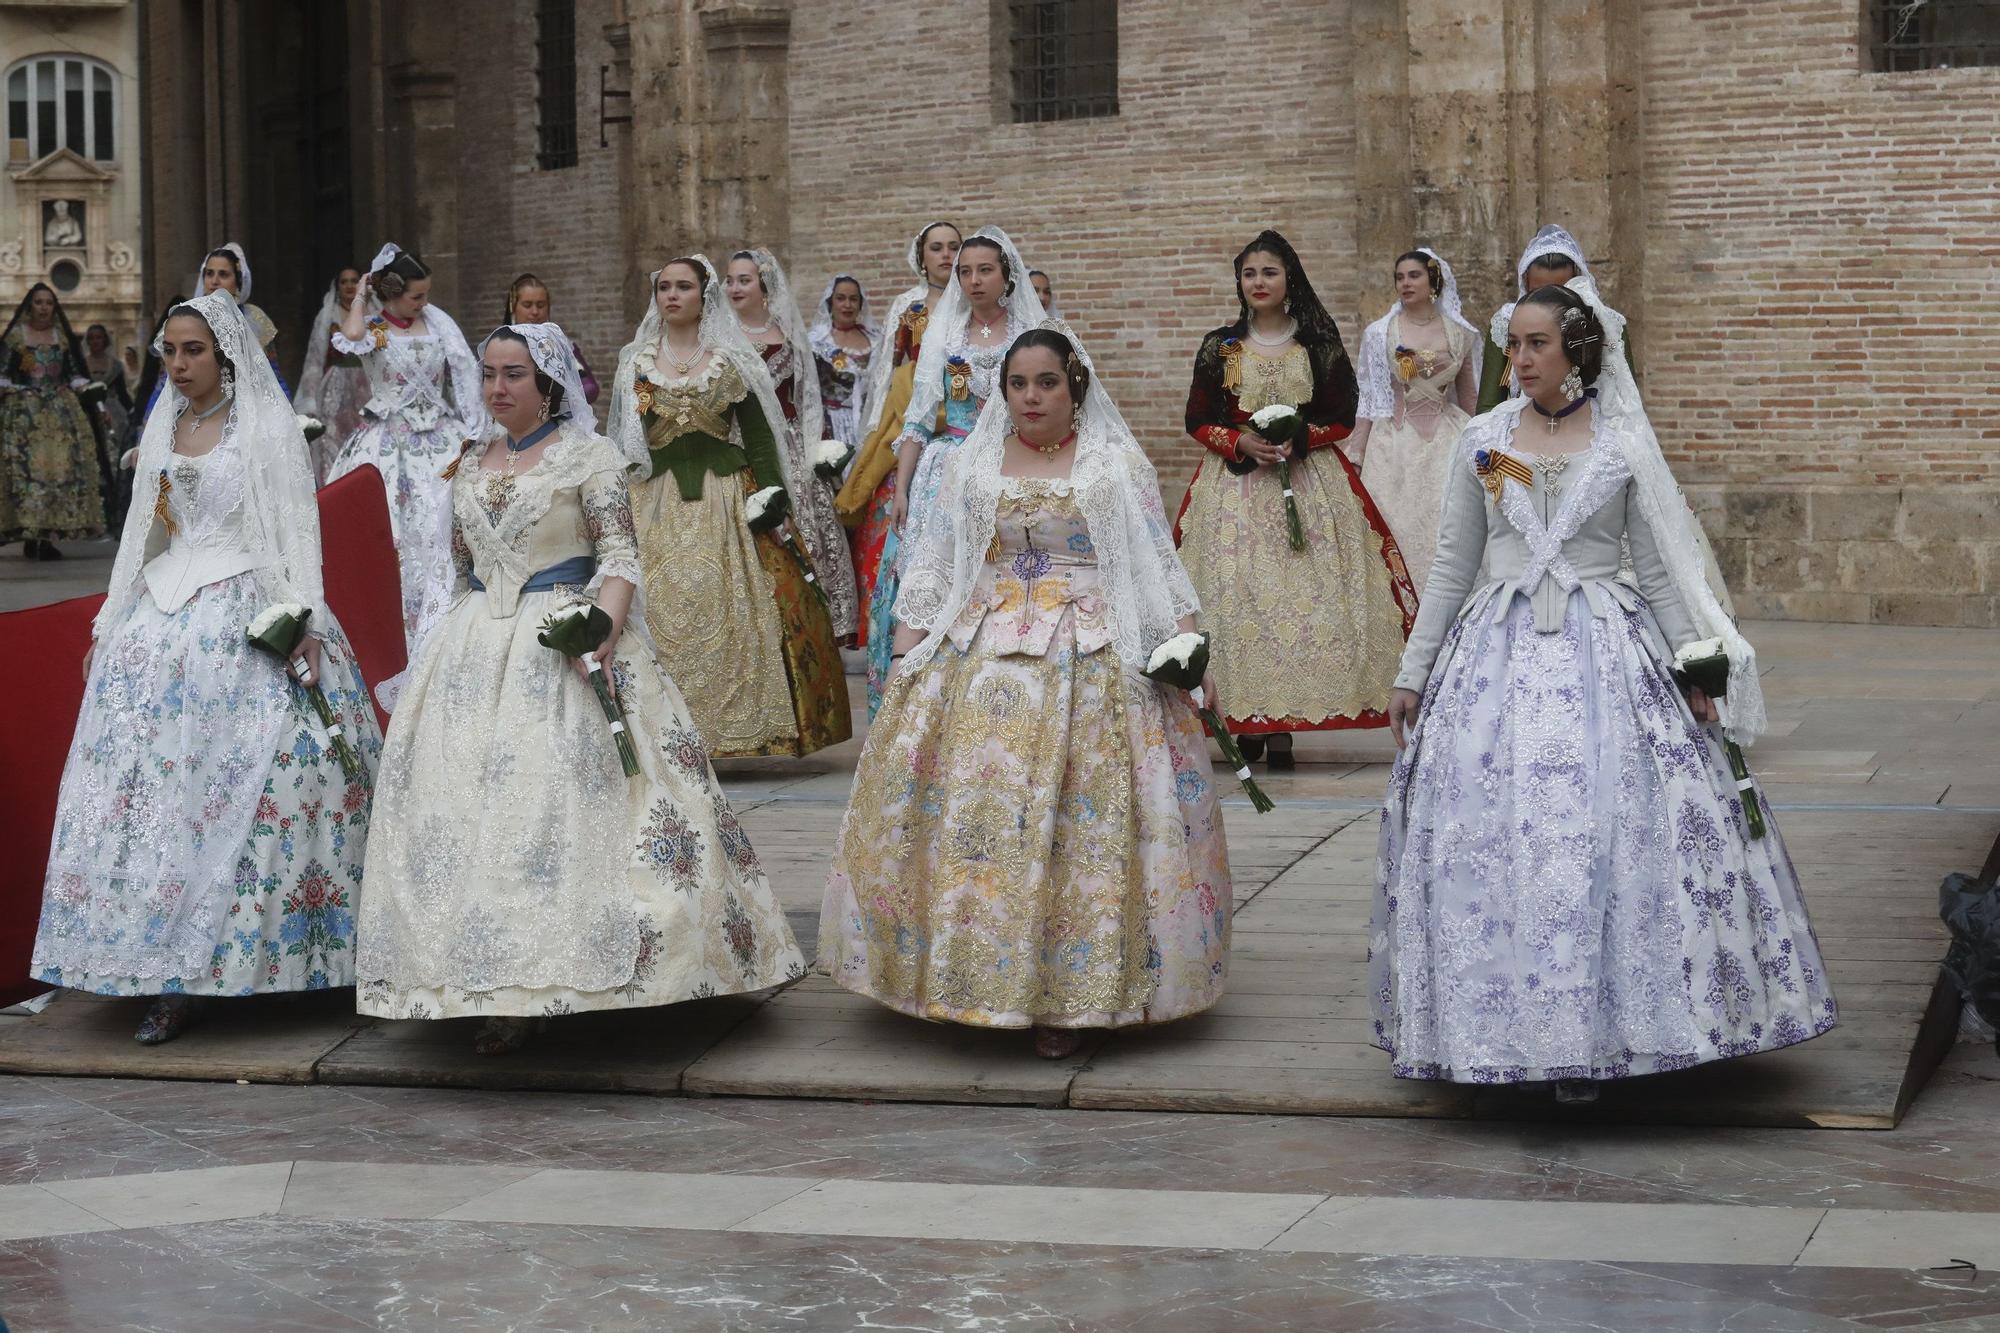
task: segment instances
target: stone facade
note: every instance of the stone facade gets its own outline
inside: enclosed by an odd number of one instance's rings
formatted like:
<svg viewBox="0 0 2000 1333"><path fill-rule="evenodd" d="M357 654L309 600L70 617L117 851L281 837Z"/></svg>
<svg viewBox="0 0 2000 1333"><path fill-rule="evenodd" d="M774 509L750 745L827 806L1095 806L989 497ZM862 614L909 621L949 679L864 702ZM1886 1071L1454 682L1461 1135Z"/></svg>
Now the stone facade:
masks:
<svg viewBox="0 0 2000 1333"><path fill-rule="evenodd" d="M2000 187L2000 70L1867 73L1858 7L1815 0L1492 0L1267 0L1255 12L1168 0L1121 1L1117 116L1017 125L1009 116L1006 0L887 7L854 0L576 0L578 165L535 168L535 0L395 6L384 0L347 0L354 257L391 235L437 264L439 298L472 332L494 317L512 274L533 268L603 372L643 308L643 275L672 254L769 244L810 301L833 270L855 271L878 305L911 281L900 258L909 235L932 217L1007 226L1091 346L1175 499L1199 452L1180 430L1189 362L1202 333L1234 315L1229 257L1265 224L1290 235L1351 341L1390 302L1389 258L1420 241L1454 260L1475 323L1512 292L1514 256L1538 223L1561 220L1582 237L1610 298L1630 315L1651 414L1749 614L1990 626L2000 622L2000 391L1987 372L1997 353L1978 316L2000 296L1993 217ZM235 0L153 7L155 28L204 12L225 52ZM187 189L154 174L155 214L186 208ZM191 151L154 131L162 162Z"/></svg>

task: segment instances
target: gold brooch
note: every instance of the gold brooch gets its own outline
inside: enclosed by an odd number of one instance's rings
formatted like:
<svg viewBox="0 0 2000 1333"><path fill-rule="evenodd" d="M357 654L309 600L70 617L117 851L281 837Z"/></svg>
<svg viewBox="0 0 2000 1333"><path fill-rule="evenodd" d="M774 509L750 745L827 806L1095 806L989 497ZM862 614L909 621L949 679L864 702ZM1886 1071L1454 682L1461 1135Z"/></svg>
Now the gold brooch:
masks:
<svg viewBox="0 0 2000 1333"><path fill-rule="evenodd" d="M1507 479L1511 478L1525 486L1533 488L1534 474L1531 468L1520 459L1499 450L1478 450L1474 456L1475 470L1488 492L1497 504Z"/></svg>

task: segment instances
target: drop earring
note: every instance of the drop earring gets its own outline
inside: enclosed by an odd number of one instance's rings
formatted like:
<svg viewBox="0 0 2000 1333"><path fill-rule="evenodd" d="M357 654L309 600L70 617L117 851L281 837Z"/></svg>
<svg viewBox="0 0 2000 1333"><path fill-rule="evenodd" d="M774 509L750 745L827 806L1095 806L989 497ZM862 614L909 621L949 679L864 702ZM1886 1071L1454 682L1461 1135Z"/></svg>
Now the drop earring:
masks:
<svg viewBox="0 0 2000 1333"><path fill-rule="evenodd" d="M545 422L549 419L550 411L550 400L549 396L545 395L541 402L539 409L538 416L539 421Z"/></svg>
<svg viewBox="0 0 2000 1333"><path fill-rule="evenodd" d="M235 378L232 367L225 364L221 371L220 380L220 385L223 396L228 397L233 396L235 385Z"/></svg>
<svg viewBox="0 0 2000 1333"><path fill-rule="evenodd" d="M1561 390L1568 402L1574 403L1584 396L1584 387L1577 367L1571 366L1561 383Z"/></svg>

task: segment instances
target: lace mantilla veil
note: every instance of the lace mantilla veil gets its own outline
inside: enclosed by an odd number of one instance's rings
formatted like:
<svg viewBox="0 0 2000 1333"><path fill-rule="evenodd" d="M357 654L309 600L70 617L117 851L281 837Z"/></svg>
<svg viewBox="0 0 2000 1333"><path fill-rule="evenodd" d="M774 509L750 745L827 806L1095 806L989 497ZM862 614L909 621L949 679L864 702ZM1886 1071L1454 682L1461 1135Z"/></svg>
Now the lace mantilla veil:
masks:
<svg viewBox="0 0 2000 1333"><path fill-rule="evenodd" d="M660 270L655 270L647 279L648 303L633 340L621 350L609 405L607 429L610 440L632 470L635 479L644 480L651 476L651 457L633 386L635 376L653 373L663 331L656 289ZM717 268L702 254L690 256L702 269L702 307L697 335L711 357L732 364L757 400L774 438L785 429L785 421L766 363L742 331L720 286ZM776 450L785 488L797 505L801 493L782 442ZM740 448L743 444L740 426L732 419L731 440Z"/></svg>
<svg viewBox="0 0 2000 1333"><path fill-rule="evenodd" d="M307 605L313 628L328 624L322 579L319 517L306 445L298 418L282 391L250 327L227 292L218 291L175 306L191 308L211 329L217 350L229 361L235 381L225 434L234 438L245 463L242 533L250 551L264 557L266 572L282 585L282 599ZM166 535L158 525L153 504L140 497L130 506L117 550L106 599L93 623L93 639L118 622L140 594L140 577L145 561L164 549ZM135 476L143 496L170 462L175 426L188 401L169 379L162 379L162 400L147 420L139 447ZM152 345L156 355L163 353L165 324Z"/></svg>
<svg viewBox="0 0 2000 1333"><path fill-rule="evenodd" d="M927 233L938 226L956 226L939 218L929 223L911 238L906 254L906 260L916 278L915 285L901 293L889 306L878 335L873 335L875 344L872 354L862 401L864 418L872 407L882 402L892 373L893 343L902 316L911 306L929 299L929 285L923 269L920 243ZM865 437L878 424L872 418L864 420L862 428Z"/></svg>
<svg viewBox="0 0 2000 1333"><path fill-rule="evenodd" d="M1068 338L1091 377L1079 424L1070 482L1091 534L1113 625L1113 645L1125 666L1142 671L1154 647L1177 633L1179 620L1199 610L1195 591L1175 549L1155 470L1104 386L1102 376L1069 326L1059 319L1039 322ZM926 635L906 661L906 670L922 666L970 600L994 538L1005 439L1013 428L1003 393L996 391L985 405L971 434L950 461L937 501L924 513L913 539L895 607L896 619Z"/></svg>
<svg viewBox="0 0 2000 1333"><path fill-rule="evenodd" d="M1356 419L1385 420L1394 415L1394 397L1390 374L1388 335L1389 323L1400 308L1400 301L1394 301L1379 319L1368 326L1362 334L1360 363L1358 367L1359 397ZM1416 248L1437 262L1441 271L1443 289L1436 300L1445 318L1470 334L1472 349L1479 346L1479 332L1464 316L1455 275L1448 261L1432 248L1423 246Z"/></svg>
<svg viewBox="0 0 2000 1333"><path fill-rule="evenodd" d="M857 276L847 273L836 273L828 279L808 333L808 340L816 350L823 345L830 345L833 325L830 304L835 287L842 281L853 282L862 293L861 309L858 318L858 326L868 338L872 346L880 346L882 331L871 314L865 290Z"/></svg>
<svg viewBox="0 0 2000 1333"><path fill-rule="evenodd" d="M959 342L971 313L970 303L963 293L954 268L953 276L931 314L915 376L910 404L904 415L904 438L913 435L916 423L933 423L945 398L944 369L954 345ZM977 239L998 243L1004 256L1013 290L1002 299L1008 324L1009 344L1021 333L1040 325L1046 317L1029 277L1027 264L1005 231L995 226L984 226L965 239L966 245Z"/></svg>
<svg viewBox="0 0 2000 1333"><path fill-rule="evenodd" d="M595 414L586 397L570 338L556 322L503 324L497 327L483 339L475 351L475 358L481 362L488 346L498 333L510 330L526 342L534 366L564 390L560 415L585 434L595 435L598 431Z"/></svg>
<svg viewBox="0 0 2000 1333"><path fill-rule="evenodd" d="M1576 267L1580 277L1595 279L1577 239L1561 225L1551 224L1542 227L1529 242L1517 261L1517 301L1504 303L1496 312L1489 324L1489 337L1495 346L1504 347L1510 322L1518 299L1527 294L1526 275L1534 260L1548 254L1558 254L1568 258Z"/></svg>

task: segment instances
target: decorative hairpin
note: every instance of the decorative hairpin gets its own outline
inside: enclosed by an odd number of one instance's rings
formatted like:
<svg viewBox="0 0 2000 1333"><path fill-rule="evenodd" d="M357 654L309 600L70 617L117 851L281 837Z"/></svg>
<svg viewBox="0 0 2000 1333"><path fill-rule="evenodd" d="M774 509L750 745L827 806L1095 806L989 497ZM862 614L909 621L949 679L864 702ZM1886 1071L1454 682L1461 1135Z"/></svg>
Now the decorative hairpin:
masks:
<svg viewBox="0 0 2000 1333"><path fill-rule="evenodd" d="M1585 314L1581 308L1568 308L1562 314L1559 322L1567 338L1575 328L1584 322ZM1594 331L1582 335L1575 340L1584 345L1599 341L1599 335Z"/></svg>

